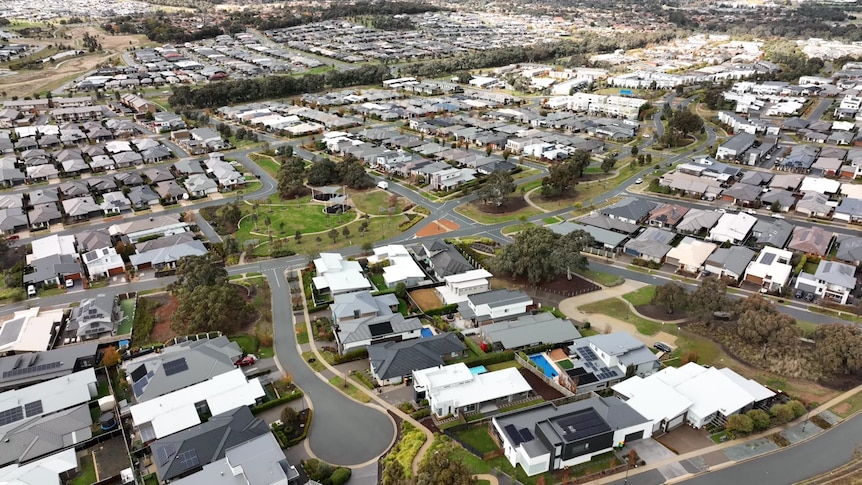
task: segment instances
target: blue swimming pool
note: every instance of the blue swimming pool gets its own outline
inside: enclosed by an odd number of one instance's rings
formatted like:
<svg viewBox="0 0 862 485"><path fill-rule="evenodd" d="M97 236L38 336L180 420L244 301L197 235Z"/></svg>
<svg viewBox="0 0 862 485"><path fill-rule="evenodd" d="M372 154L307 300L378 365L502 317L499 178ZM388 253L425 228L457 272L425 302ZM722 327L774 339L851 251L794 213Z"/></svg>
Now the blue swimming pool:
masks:
<svg viewBox="0 0 862 485"><path fill-rule="evenodd" d="M551 364L547 360L542 354L536 354L529 356L529 359L536 363L543 371L546 376L550 378L554 378L559 375Z"/></svg>
<svg viewBox="0 0 862 485"><path fill-rule="evenodd" d="M434 336L434 334L432 330L424 326L421 330L421 336L422 338L426 338Z"/></svg>
<svg viewBox="0 0 862 485"><path fill-rule="evenodd" d="M482 374L487 372L487 368L485 366L481 365L480 366L472 367L470 369L471 374L476 375Z"/></svg>

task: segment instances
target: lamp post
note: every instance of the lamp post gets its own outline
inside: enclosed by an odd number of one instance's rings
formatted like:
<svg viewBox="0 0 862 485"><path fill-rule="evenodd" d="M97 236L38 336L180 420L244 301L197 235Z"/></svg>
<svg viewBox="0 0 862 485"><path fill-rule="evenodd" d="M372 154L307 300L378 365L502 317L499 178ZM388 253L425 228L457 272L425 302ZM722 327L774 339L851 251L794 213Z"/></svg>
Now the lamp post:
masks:
<svg viewBox="0 0 862 485"><path fill-rule="evenodd" d="M810 415L810 409L809 409L806 414L806 417L804 423L803 421L802 430L803 435Z"/></svg>
<svg viewBox="0 0 862 485"><path fill-rule="evenodd" d="M631 462L629 461L627 461L626 472L624 480L624 485L627 485L627 480L630 468L631 468Z"/></svg>

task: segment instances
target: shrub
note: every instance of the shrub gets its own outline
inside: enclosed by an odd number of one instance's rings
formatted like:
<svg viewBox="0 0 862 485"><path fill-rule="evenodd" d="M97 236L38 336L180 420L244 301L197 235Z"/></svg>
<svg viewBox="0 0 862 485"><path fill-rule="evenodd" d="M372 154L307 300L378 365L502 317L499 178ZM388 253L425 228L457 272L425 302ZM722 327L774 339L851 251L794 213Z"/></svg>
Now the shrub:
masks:
<svg viewBox="0 0 862 485"><path fill-rule="evenodd" d="M792 400L787 403L793 413L795 418L801 417L807 413L807 409L800 401L796 400Z"/></svg>
<svg viewBox="0 0 862 485"><path fill-rule="evenodd" d="M410 414L412 418L417 419L415 420L420 420L430 416L430 408L425 407L427 408L421 409Z"/></svg>
<svg viewBox="0 0 862 485"><path fill-rule="evenodd" d="M405 472L409 475L413 460L421 447L427 439L423 431L414 427L406 421L402 423L402 436L399 442L393 448L389 455L385 458L385 462L398 461Z"/></svg>
<svg viewBox="0 0 862 485"><path fill-rule="evenodd" d="M298 419L298 414L296 410L289 406L285 406L281 413L280 418L283 424L287 425L292 427Z"/></svg>
<svg viewBox="0 0 862 485"><path fill-rule="evenodd" d="M431 309L424 312L427 316L431 316L449 314L457 311L458 305L456 304L452 304L437 308Z"/></svg>
<svg viewBox="0 0 862 485"><path fill-rule="evenodd" d="M310 430L313 413L314 410L308 409L307 419L300 435L293 439L287 442L285 448L289 447L294 446L304 440L307 436Z"/></svg>
<svg viewBox="0 0 862 485"><path fill-rule="evenodd" d="M286 257L295 255L296 253L294 251L284 248L278 248L280 249L275 249L271 251L270 256L274 258Z"/></svg>
<svg viewBox="0 0 862 485"><path fill-rule="evenodd" d="M351 469L344 467L339 467L333 472L329 479L331 485L342 485L346 483L350 479L351 475Z"/></svg>
<svg viewBox="0 0 862 485"><path fill-rule="evenodd" d="M327 463L314 458L312 458L302 463L304 469L310 479L320 482L322 482L330 477L334 471L333 467Z"/></svg>
<svg viewBox="0 0 862 485"><path fill-rule="evenodd" d="M794 419L795 415L792 407L786 404L776 404L770 409L770 413L775 421L776 425L784 424Z"/></svg>
<svg viewBox="0 0 862 485"><path fill-rule="evenodd" d="M280 398L265 402L261 404L254 406L251 410L254 415L268 409L270 409L277 406L300 398L304 395L302 391L297 389L297 390L289 394L285 395Z"/></svg>
<svg viewBox="0 0 862 485"><path fill-rule="evenodd" d="M689 352L685 352L681 357L681 364L691 363L689 362L697 363L699 356L697 353L698 352L690 351Z"/></svg>
<svg viewBox="0 0 862 485"><path fill-rule="evenodd" d="M750 418L753 424L753 429L756 431L762 431L768 429L770 424L770 418L768 414L764 411L760 409L752 409L745 414Z"/></svg>
<svg viewBox="0 0 862 485"><path fill-rule="evenodd" d="M754 429L752 419L745 415L741 414L737 414L729 417L725 428L728 433L734 436L740 436L748 434Z"/></svg>
<svg viewBox="0 0 862 485"><path fill-rule="evenodd" d="M337 355L333 357L334 364L338 364L348 362L364 359L368 357L368 353L367 348L358 348L349 351L341 355Z"/></svg>

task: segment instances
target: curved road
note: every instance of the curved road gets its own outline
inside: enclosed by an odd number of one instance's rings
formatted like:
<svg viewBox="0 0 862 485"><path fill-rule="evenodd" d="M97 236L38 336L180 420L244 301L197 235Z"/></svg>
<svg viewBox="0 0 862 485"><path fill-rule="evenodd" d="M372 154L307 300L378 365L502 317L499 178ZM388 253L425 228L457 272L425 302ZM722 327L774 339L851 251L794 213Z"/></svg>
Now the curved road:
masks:
<svg viewBox="0 0 862 485"><path fill-rule="evenodd" d="M354 401L319 378L317 373L310 369L297 350L289 286L284 274L285 267L264 270L272 291L272 304L276 358L283 370L292 374L295 382L311 400L314 414L308 442L312 452L319 458L331 464L346 466L358 465L375 459L387 449L395 436L394 425L390 418L381 411Z"/></svg>

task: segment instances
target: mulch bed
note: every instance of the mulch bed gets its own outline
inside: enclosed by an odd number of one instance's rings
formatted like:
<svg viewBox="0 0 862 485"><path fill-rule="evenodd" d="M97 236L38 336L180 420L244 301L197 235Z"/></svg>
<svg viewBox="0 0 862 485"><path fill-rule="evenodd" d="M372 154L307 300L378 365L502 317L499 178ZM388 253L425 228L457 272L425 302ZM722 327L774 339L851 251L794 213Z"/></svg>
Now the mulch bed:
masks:
<svg viewBox="0 0 862 485"><path fill-rule="evenodd" d="M518 277L506 276L495 276L494 279L508 287L515 287L520 289L537 287L541 290L556 293L572 293L576 294L585 291L594 291L600 289L598 286L582 278L577 275L573 274L571 280L567 279L567 275L562 275L554 280L547 282L541 282L536 285L531 284L525 276Z"/></svg>
<svg viewBox="0 0 862 485"><path fill-rule="evenodd" d="M663 306L657 305L640 305L635 307L638 313L639 313L645 317L662 321L671 321L683 319L688 317L688 313L683 310L675 309L670 315Z"/></svg>
<svg viewBox="0 0 862 485"><path fill-rule="evenodd" d="M521 374L530 385L534 391L546 401L557 399L562 397L564 395L543 381L537 376L528 370L521 368L518 370Z"/></svg>
<svg viewBox="0 0 862 485"><path fill-rule="evenodd" d="M526 201L523 197L508 197L506 201L503 205L499 206L493 203L485 204L480 201L475 201L471 203L480 211L484 213L497 214L502 214L514 212L524 208L528 205Z"/></svg>

